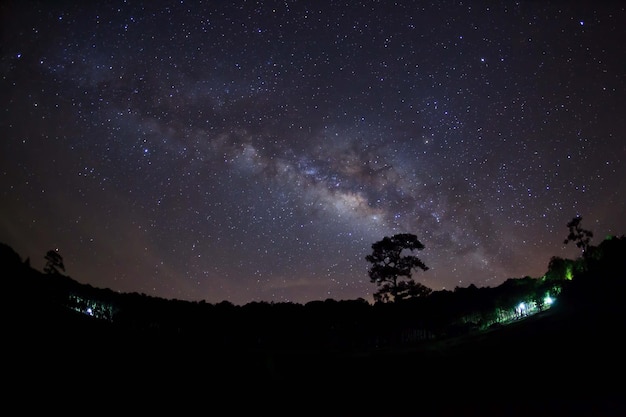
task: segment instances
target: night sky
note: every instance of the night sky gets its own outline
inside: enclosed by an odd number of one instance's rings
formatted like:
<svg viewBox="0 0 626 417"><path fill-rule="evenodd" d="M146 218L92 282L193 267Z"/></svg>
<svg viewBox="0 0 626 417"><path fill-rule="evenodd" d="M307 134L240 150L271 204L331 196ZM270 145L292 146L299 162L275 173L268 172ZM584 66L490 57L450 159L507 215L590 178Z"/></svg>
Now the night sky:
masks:
<svg viewBox="0 0 626 417"><path fill-rule="evenodd" d="M59 249L70 277L93 286L172 299L243 304L254 301L304 303L315 300L371 299L377 288L367 276L372 243L397 233L414 233L426 247L417 254L430 269L414 273L415 280L435 290L469 286L494 287L509 278L544 275L551 255L574 259L580 253L574 244L564 245L569 220L581 214L583 227L594 232L593 245L609 235L626 234L626 7L623 2L517 1L339 2L306 1L260 2L124 1L83 2L19 0L1 3L0 156L0 239L41 271L47 249Z"/></svg>

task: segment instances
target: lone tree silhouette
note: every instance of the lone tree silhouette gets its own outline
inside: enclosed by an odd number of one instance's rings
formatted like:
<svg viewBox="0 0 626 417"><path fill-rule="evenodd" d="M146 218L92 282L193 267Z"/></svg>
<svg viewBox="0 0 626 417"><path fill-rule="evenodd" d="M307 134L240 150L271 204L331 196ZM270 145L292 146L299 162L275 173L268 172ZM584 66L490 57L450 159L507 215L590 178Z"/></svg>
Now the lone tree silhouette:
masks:
<svg viewBox="0 0 626 417"><path fill-rule="evenodd" d="M65 267L64 265L62 256L58 252L57 250L49 250L46 254L44 258L46 259L46 264L44 267L44 272L48 274L60 274L59 270L65 271Z"/></svg>
<svg viewBox="0 0 626 417"><path fill-rule="evenodd" d="M571 220L567 225L569 232L568 237L564 240L564 244L568 244L570 242L575 242L576 246L581 249L584 255L590 247L590 240L593 235L594 234L590 231L582 228L581 225L582 217L578 215Z"/></svg>
<svg viewBox="0 0 626 417"><path fill-rule="evenodd" d="M429 295L433 291L425 286L414 281L411 277L413 269L419 268L425 271L429 269L417 256L413 255L413 251L423 250L425 247L414 234L404 233L386 237L372 245L372 253L366 256L366 260L372 264L368 272L371 282L377 284L380 288L374 295L375 301L397 301L403 299Z"/></svg>

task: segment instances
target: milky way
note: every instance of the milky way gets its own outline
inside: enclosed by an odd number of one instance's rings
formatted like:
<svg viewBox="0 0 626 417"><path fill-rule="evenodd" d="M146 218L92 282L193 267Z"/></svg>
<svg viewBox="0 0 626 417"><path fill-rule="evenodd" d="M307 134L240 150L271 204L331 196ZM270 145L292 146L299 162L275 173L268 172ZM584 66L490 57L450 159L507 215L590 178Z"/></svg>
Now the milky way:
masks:
<svg viewBox="0 0 626 417"><path fill-rule="evenodd" d="M2 113L0 239L41 270L47 249L59 249L70 277L96 287L174 299L242 304L253 301L306 303L313 300L371 298L377 287L368 280L366 257L375 241L396 233L415 233L426 248L418 254L430 269L416 272L414 279L435 290L469 286L496 286L509 278L544 275L551 256L576 257L577 248L563 244L569 219L581 214L584 227L593 231L596 245L607 235L626 233L626 99L626 10L620 2L290 2L219 2L165 1L57 2L4 1L2 5L1 78Z"/></svg>

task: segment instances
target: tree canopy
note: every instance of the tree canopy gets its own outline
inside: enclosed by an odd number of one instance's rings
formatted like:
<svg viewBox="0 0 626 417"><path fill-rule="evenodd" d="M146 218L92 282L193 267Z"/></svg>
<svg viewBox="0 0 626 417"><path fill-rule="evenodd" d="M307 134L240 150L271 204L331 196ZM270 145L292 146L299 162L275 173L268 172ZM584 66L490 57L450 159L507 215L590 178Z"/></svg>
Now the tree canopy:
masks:
<svg viewBox="0 0 626 417"><path fill-rule="evenodd" d="M49 250L45 256L46 264L44 268L44 272L50 274L60 274L60 271L65 271L65 268L62 256L55 250Z"/></svg>
<svg viewBox="0 0 626 417"><path fill-rule="evenodd" d="M569 232L568 237L564 240L564 244L568 244L570 242L574 242L578 248L580 248L584 255L590 246L590 240L593 236L593 232L592 232L581 227L582 217L580 216L575 216L567 225Z"/></svg>

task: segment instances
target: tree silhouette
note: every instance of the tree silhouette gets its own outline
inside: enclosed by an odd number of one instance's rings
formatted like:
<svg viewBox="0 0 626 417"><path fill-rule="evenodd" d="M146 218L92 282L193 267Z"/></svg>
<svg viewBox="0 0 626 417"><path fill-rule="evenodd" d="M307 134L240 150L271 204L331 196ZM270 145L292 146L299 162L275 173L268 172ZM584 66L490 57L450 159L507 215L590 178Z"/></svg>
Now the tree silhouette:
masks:
<svg viewBox="0 0 626 417"><path fill-rule="evenodd" d="M576 261L569 259L565 259L558 256L552 256L548 264L548 269L544 276L546 280L555 282L572 280L573 276L577 269Z"/></svg>
<svg viewBox="0 0 626 417"><path fill-rule="evenodd" d="M590 246L590 240L593 235L594 234L590 231L582 228L581 226L582 216L575 216L567 225L569 232L568 237L564 240L564 244L568 244L570 242L574 242L578 248L580 248L584 255Z"/></svg>
<svg viewBox="0 0 626 417"><path fill-rule="evenodd" d="M413 251L421 250L425 247L414 234L404 233L386 237L372 245L372 253L366 256L366 260L372 264L368 272L371 282L377 284L380 288L374 295L375 301L396 301L406 298L428 295L432 290L414 281L411 277L413 269L419 268L425 271L429 269L417 256L413 255Z"/></svg>
<svg viewBox="0 0 626 417"><path fill-rule="evenodd" d="M59 270L61 271L65 271L65 267L64 265L62 256L58 252L57 250L49 250L46 254L44 258L46 259L46 264L44 267L44 272L48 274L60 274Z"/></svg>

